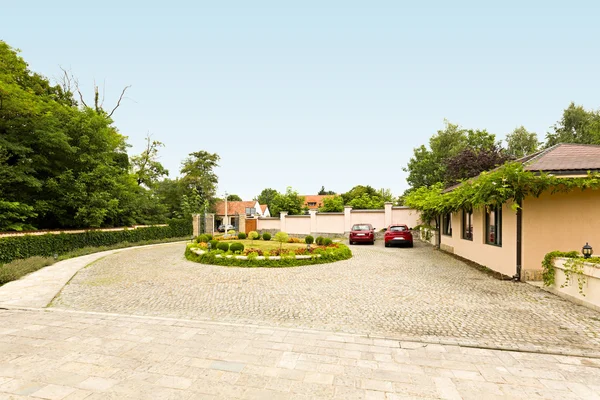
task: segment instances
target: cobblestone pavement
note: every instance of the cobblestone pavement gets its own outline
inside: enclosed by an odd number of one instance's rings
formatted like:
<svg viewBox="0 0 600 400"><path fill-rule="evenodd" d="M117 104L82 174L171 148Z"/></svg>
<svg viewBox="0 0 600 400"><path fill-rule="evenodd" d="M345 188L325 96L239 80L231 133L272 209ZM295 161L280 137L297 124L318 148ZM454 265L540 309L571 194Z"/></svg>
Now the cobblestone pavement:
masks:
<svg viewBox="0 0 600 400"><path fill-rule="evenodd" d="M457 346L397 341L365 337L360 335L307 330L149 317L124 316L50 310L0 310L0 399L211 399L434 399L600 399L600 359L467 348Z"/></svg>
<svg viewBox="0 0 600 400"><path fill-rule="evenodd" d="M80 271L63 290L52 306L59 308L127 314L222 321L332 330L352 333L375 334L392 338L500 348L554 351L588 355L592 352L600 354L600 313L575 305L528 284L497 280L463 263L424 244L415 243L415 248L385 248L380 244L376 246L351 246L355 256L350 260L329 264L279 269L237 268L203 265L188 261L183 256L184 244L176 244L128 251L108 256Z"/></svg>

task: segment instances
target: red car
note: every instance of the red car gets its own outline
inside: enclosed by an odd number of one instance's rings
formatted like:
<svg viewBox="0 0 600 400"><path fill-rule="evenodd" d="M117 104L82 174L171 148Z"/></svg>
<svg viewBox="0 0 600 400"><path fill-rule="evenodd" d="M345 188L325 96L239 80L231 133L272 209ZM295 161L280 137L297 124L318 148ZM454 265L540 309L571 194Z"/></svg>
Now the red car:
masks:
<svg viewBox="0 0 600 400"><path fill-rule="evenodd" d="M406 225L397 224L393 224L388 227L385 232L384 239L385 247L389 247L395 244L407 245L409 247L413 247L413 238L412 234L409 229Z"/></svg>
<svg viewBox="0 0 600 400"><path fill-rule="evenodd" d="M375 232L373 226L370 224L356 224L352 226L352 228L349 237L349 242L351 245L360 242L366 242L374 245L375 237Z"/></svg>

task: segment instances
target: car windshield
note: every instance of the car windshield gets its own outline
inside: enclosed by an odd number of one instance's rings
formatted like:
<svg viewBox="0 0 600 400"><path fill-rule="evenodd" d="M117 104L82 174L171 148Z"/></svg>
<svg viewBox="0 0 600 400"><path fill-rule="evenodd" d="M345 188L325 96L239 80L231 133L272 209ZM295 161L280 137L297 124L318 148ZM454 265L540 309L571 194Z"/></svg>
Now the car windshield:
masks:
<svg viewBox="0 0 600 400"><path fill-rule="evenodd" d="M364 225L354 225L352 229L354 231L367 231L371 230L371 229L370 225L362 224Z"/></svg>
<svg viewBox="0 0 600 400"><path fill-rule="evenodd" d="M404 226L392 226L391 228L390 226L390 231L395 232L402 232L407 230L408 229Z"/></svg>

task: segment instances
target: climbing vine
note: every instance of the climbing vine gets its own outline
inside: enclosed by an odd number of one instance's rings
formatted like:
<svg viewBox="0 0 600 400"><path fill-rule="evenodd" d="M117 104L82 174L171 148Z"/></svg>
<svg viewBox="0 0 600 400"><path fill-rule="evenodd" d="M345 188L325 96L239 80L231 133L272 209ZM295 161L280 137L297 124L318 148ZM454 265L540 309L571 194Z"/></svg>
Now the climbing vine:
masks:
<svg viewBox="0 0 600 400"><path fill-rule="evenodd" d="M587 281L587 279L584 273L584 263L600 265L600 258L596 257L587 259L582 258L580 254L576 251L564 252L554 251L545 255L545 256L542 262L543 270L543 281L545 286L551 286L555 284L555 278L556 268L554 264L556 258L568 258L564 265L565 282L559 287L563 288L571 284L574 280L574 275L577 275L577 280L579 292L582 296L585 296L583 289Z"/></svg>

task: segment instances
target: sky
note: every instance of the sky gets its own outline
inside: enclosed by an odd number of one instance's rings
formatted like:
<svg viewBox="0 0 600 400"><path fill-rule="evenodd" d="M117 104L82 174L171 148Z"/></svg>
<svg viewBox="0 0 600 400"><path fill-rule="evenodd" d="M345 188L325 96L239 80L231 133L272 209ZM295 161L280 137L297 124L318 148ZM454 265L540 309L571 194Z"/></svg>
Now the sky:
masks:
<svg viewBox="0 0 600 400"><path fill-rule="evenodd" d="M487 5L481 1L300 1L112 1L93 2L35 0L0 4L0 38L18 50L34 71L53 79L61 75L61 67L69 69L78 79L88 101L92 100L94 82L105 87L107 109L116 102L123 87L132 85L113 118L120 132L128 137L130 155L142 152L147 133L164 144L160 160L175 178L182 160L193 151L205 150L220 155L218 196L226 191L250 200L266 187L284 192L289 185L302 194L316 194L321 187L341 193L359 184L391 189L398 196L407 188L405 167L413 152L449 120L467 129L486 129L501 139L521 124L543 139L571 101L593 110L600 108L600 54L598 50L600 3L592 1L505 1Z"/></svg>

